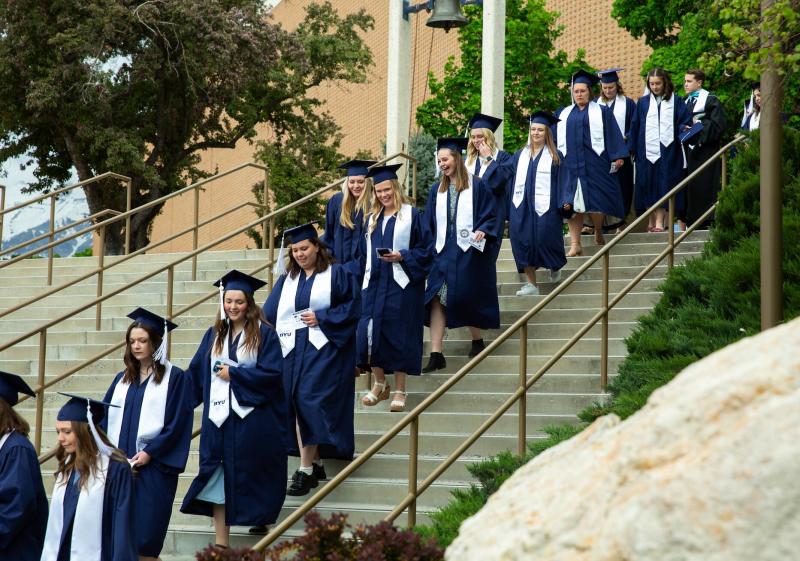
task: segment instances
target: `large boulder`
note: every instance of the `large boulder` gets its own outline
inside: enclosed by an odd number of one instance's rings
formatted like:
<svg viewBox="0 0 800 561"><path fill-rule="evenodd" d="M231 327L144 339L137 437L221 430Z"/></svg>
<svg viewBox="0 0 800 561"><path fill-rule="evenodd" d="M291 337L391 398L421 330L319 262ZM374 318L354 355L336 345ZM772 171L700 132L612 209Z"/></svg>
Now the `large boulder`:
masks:
<svg viewBox="0 0 800 561"><path fill-rule="evenodd" d="M655 392L644 408L623 422L613 415L602 417L574 438L546 451L520 469L493 495L481 511L463 523L458 537L446 552L447 561L525 560L582 561L755 561L800 559L800 319L721 349L684 370L672 382Z"/></svg>

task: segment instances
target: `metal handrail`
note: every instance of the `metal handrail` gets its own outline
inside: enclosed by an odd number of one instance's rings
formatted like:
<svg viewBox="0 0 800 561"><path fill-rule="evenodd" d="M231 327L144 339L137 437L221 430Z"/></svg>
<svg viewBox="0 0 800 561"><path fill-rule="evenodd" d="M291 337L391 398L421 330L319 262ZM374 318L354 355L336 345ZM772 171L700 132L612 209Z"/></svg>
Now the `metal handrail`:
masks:
<svg viewBox="0 0 800 561"><path fill-rule="evenodd" d="M518 454L524 455L526 447L526 392L599 321L603 320L603 339L601 343L601 384L604 391L607 381L608 313L654 268L667 256L669 268L673 266L674 249L715 211L716 202L676 239L673 231L675 196L697 176L720 157L725 168L725 155L730 147L744 139L744 135L737 135L735 139L724 146L672 189L579 267L550 293L510 326L475 357L470 360L441 386L427 397L313 495L253 546L255 550L262 551L277 539L403 430L410 425L409 452L409 494L383 519L392 523L404 510L408 509L407 519L409 528L416 523L416 500L440 476L484 433L515 404L519 403ZM516 391L482 424L421 482L416 480L419 430L419 417L434 403L517 331L520 331L520 382ZM527 325L533 317L601 259L603 263L603 307L568 341L528 379L527 373ZM667 247L612 299L608 301L609 267L609 254L615 246L665 203L669 204L670 223ZM727 174L722 178L727 183Z"/></svg>

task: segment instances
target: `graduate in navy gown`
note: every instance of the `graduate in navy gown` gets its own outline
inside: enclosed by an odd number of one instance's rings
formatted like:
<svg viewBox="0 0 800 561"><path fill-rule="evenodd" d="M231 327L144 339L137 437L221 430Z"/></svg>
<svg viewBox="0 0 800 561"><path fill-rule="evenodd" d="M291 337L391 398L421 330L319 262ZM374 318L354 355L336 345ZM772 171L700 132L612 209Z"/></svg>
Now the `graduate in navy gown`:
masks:
<svg viewBox="0 0 800 561"><path fill-rule="evenodd" d="M287 433L297 437L289 446L289 455L300 455L300 466L293 476L287 495L304 496L322 480L328 479L321 459L328 458L351 460L354 452L354 408L356 353L355 334L361 309L359 281L341 265L332 263L329 253L312 223L286 230L284 238L290 243L288 271L283 271L263 307L265 318L275 326L279 336L283 358L283 374L288 410Z"/></svg>
<svg viewBox="0 0 800 561"><path fill-rule="evenodd" d="M557 115L560 120L556 127L556 138L557 148L563 155L563 170L568 173L568 195L562 202L562 208L568 213L575 213L569 220L571 246L567 256L582 255L581 232L584 222L584 214L588 213L594 226L595 243L600 246L605 243L602 228L607 215L612 221L624 218L623 198L617 173L624 165L629 152L614 115L609 108L592 101L592 88L599 80L598 76L580 69L573 75L571 87L573 104L562 109Z"/></svg>
<svg viewBox="0 0 800 561"><path fill-rule="evenodd" d="M362 310L357 333L358 365L371 369L375 381L373 387L361 400L364 405L373 406L389 397L390 388L386 380L386 374L394 374L395 391L390 407L390 411L401 412L405 409L407 375L420 375L423 343L424 302L425 280L430 270L433 257L432 239L420 213L407 200L395 175L401 164L372 167L370 174L374 182L375 197L371 213L368 218L360 252L364 274L361 286Z"/></svg>
<svg viewBox="0 0 800 561"><path fill-rule="evenodd" d="M369 167L377 162L369 160L352 160L341 165L339 169L345 169L347 174L342 191L333 195L327 204L325 230L322 240L333 255L335 262L343 265L352 264L347 269L360 276L361 272L356 265L358 261L358 250L365 218L371 203L371 194L372 190L366 177Z"/></svg>
<svg viewBox="0 0 800 561"><path fill-rule="evenodd" d="M0 372L0 559L19 561L39 561L43 546L48 516L48 503L35 450L27 437L30 429L29 424L12 408L18 401L18 393L36 396L22 378L13 374Z"/></svg>
<svg viewBox="0 0 800 561"><path fill-rule="evenodd" d="M140 561L159 558L167 532L180 473L184 471L189 452L194 408L191 378L167 360L168 334L177 325L143 308L138 308L127 316L133 320L126 333L125 370L117 374L103 400L113 405L102 425L112 443L124 452L137 473L134 482L134 489L137 518L137 536Z"/></svg>
<svg viewBox="0 0 800 561"><path fill-rule="evenodd" d="M468 325L472 340L469 356L474 357L485 348L480 329L499 328L499 306L497 290L494 243L498 245L494 198L482 180L470 179L461 154L468 141L462 138L442 138L437 142L437 159L442 172L440 183L431 188L425 214L428 227L435 240L436 255L425 293L425 301L431 333L431 356L423 372L430 372L447 366L441 349L445 327L454 328Z"/></svg>
<svg viewBox="0 0 800 561"><path fill-rule="evenodd" d="M626 96L618 74L623 68L613 68L597 72L600 77L601 94L595 101L600 105L604 105L610 109L626 142L636 105L634 100ZM624 216L618 219L606 217L606 222L604 226L604 231L623 230L626 224L625 219L632 209L634 190L634 166L629 155L623 159L623 166L616 172L620 184L623 201Z"/></svg>
<svg viewBox="0 0 800 561"><path fill-rule="evenodd" d="M186 494L180 510L185 513L213 516L217 545L227 546L229 542L229 527L233 525L251 525L250 533L266 533L266 525L275 523L284 502L287 476L286 427L286 408L282 380L280 344L275 330L267 324L261 309L254 301L254 292L267 283L233 269L213 284L220 289L220 315L214 326L208 329L187 370L193 381L195 406L203 403L200 448L199 472Z"/></svg>
<svg viewBox="0 0 800 561"><path fill-rule="evenodd" d="M495 226L493 234L497 242L492 244L491 248L496 262L499 255L507 216L507 198L506 189L509 167L502 165L511 158L511 154L498 148L494 134L502 123L502 119L480 113L476 113L468 123L469 131L469 140L465 165L475 184L482 178L485 187L491 191L494 198Z"/></svg>
<svg viewBox="0 0 800 561"><path fill-rule="evenodd" d="M676 95L669 75L664 69L656 67L650 70L647 75L648 93L638 100L628 139L629 149L636 159L635 204L637 213L642 213L653 205L685 177L686 162L679 136L691 122L691 114L680 96ZM648 232L662 232L673 225L665 223L669 203L665 203L649 217ZM676 197L676 209L679 214L683 208L683 192Z"/></svg>
<svg viewBox="0 0 800 561"><path fill-rule="evenodd" d="M98 424L103 420L107 403L69 394L61 394L70 398L57 414L56 431L58 436L56 481L51 497L49 517L41 561L134 561L138 560L136 535L139 521L136 515L132 471L124 453L113 446Z"/></svg>
<svg viewBox="0 0 800 561"><path fill-rule="evenodd" d="M511 171L507 186L509 203L509 236L518 272L525 272L528 282L517 292L518 296L539 294L535 273L537 268L550 269L550 282L559 282L561 274L560 270L566 263L562 226L562 210L560 204L566 189L566 173L562 173L562 157L555 147L551 129L559 120L546 111L538 111L531 116L528 145L516 152L507 166Z"/></svg>

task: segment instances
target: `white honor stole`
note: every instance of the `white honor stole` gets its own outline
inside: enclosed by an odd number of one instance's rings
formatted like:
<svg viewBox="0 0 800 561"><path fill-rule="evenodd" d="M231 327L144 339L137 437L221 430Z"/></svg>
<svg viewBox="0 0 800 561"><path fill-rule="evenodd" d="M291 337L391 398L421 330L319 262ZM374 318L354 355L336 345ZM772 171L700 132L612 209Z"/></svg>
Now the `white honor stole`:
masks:
<svg viewBox="0 0 800 561"><path fill-rule="evenodd" d="M400 211L395 214L396 219L394 227L392 246L393 251L408 250L410 245L410 239L412 222L413 218L411 205L406 203L401 206ZM371 276L372 250L372 245L370 232L375 221L375 215L371 214L368 221L368 226L366 230L366 264L364 277L362 283L362 290L366 289L369 284ZM403 289L410 283L410 279L402 267L400 263L392 263L392 272L393 278L398 285ZM384 221L389 220L384 215Z"/></svg>
<svg viewBox="0 0 800 561"><path fill-rule="evenodd" d="M458 199L456 213L456 243L461 250L466 252L470 246L469 240L473 232L473 199L472 176L470 176L469 186L456 195ZM448 215L448 190L437 192L436 209L436 252L440 253L446 242Z"/></svg>
<svg viewBox="0 0 800 561"><path fill-rule="evenodd" d="M86 486L81 488L74 518L72 537L70 547L70 558L74 560L87 561L100 561L102 556L102 542L103 512L106 480L110 458L102 454L97 455L98 470L95 476L90 475ZM48 521L41 561L57 561L63 527L63 505L66 489L69 484L61 473L56 481L52 495Z"/></svg>
<svg viewBox="0 0 800 561"><path fill-rule="evenodd" d="M466 166L469 174L482 178L488 167L491 162L486 162L486 165L481 165L480 169L476 174L475 170L477 166L478 161L480 160L480 156L476 155L475 159L471 163ZM493 160L496 160L497 156L499 152L499 149L495 149L492 155Z"/></svg>
<svg viewBox="0 0 800 561"><path fill-rule="evenodd" d="M705 108L707 100L709 96L709 92L702 88L699 92L692 109L692 114L697 115L705 112Z"/></svg>
<svg viewBox="0 0 800 561"><path fill-rule="evenodd" d="M5 434L0 439L0 452L13 431L14 433L14 429L11 429Z"/></svg>
<svg viewBox="0 0 800 561"><path fill-rule="evenodd" d="M760 111L751 113L750 117L749 126L749 131L759 130Z"/></svg>
<svg viewBox="0 0 800 561"><path fill-rule="evenodd" d="M649 105L645 125L645 138L646 156L647 160L653 163L657 162L661 156L661 152L660 145L667 147L674 141L674 105L675 95L671 95L669 100L662 100L660 111L655 97L651 92L649 100Z"/></svg>
<svg viewBox="0 0 800 561"><path fill-rule="evenodd" d="M295 312L295 298L300 276L305 272L301 271L293 278L287 274L285 278L278 306L276 322L276 328L281 346L282 355L286 357L295 348L296 328L293 316ZM310 310L315 312L330 308L331 298L331 266L324 271L316 274L311 290L309 306ZM319 326L307 327L309 340L319 350L329 342Z"/></svg>
<svg viewBox="0 0 800 561"><path fill-rule="evenodd" d="M588 114L590 138L592 149L598 156L602 154L605 149L604 132L603 128L602 111L599 105L595 101L590 101L587 108ZM557 125L557 146L559 151L566 157L567 153L567 120L572 111L575 107L575 103L564 109L559 116L560 121Z"/></svg>
<svg viewBox="0 0 800 561"><path fill-rule="evenodd" d="M607 106L612 109L614 117L624 138L626 134L625 124L627 115L627 105L625 96L621 95L617 95L614 101L608 103L601 95L598 99L598 104ZM611 106L613 103L613 109Z"/></svg>
<svg viewBox="0 0 800 561"><path fill-rule="evenodd" d="M547 148L543 146L535 173L534 208L539 217L549 210L551 195L551 180L552 156ZM524 199L525 187L531 156L531 149L527 145L521 153L517 164L512 202L517 209Z"/></svg>
<svg viewBox="0 0 800 561"><path fill-rule="evenodd" d="M161 383L156 384L151 373L144 393L137 432L136 445L136 453L143 450L151 441L160 434L164 426L168 389L172 368L172 364L168 362ZM119 407L108 407L108 436L113 444L118 447L122 421L124 417L126 396L131 385L120 380L115 387L110 403Z"/></svg>
<svg viewBox="0 0 800 561"><path fill-rule="evenodd" d="M253 411L254 407L240 405L234 393L230 387L230 381L226 381L215 374L214 369L215 362L219 361L230 366L253 367L257 363L258 349L249 350L245 348L245 341L244 332L241 333L237 347L237 353L238 363L229 359L229 336L224 337L222 352L218 355L214 353L213 346L210 358L210 371L211 381L209 393L209 418L217 427L221 427L229 415L231 408L243 420L249 413Z"/></svg>

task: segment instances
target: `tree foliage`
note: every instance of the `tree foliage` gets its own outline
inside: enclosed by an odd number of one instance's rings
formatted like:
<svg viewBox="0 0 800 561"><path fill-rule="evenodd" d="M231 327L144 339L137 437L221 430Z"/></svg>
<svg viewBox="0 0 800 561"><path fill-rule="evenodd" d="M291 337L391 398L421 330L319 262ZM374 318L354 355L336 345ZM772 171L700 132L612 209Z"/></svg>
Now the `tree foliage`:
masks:
<svg viewBox="0 0 800 561"><path fill-rule="evenodd" d="M132 177L134 207L160 198L203 174L197 167L200 151L210 148L232 149L238 141L254 139L257 124L266 123L278 146L313 129L316 133L336 129L330 117L320 111L321 101L310 92L314 87L332 81L363 82L373 57L358 34L372 27L373 19L363 11L341 17L328 2L308 6L305 19L293 33L271 21L260 0L105 0L48 2L41 0L18 0L0 4L0 161L25 154L36 167L36 181L29 190L48 190L65 182L75 170L82 181L109 169ZM113 185L94 185L85 189L91 213L107 208L124 209L124 191ZM150 223L161 210L160 205L135 215L132 226L132 243L136 249L148 244ZM110 251L120 250L121 231L119 227L108 236Z"/></svg>
<svg viewBox="0 0 800 561"><path fill-rule="evenodd" d="M646 45L654 48L671 44L677 41L676 33L682 26L682 19L686 14L701 10L707 0L614 0L611 15L619 22L620 26L630 32L633 37L638 38L644 37Z"/></svg>
<svg viewBox="0 0 800 561"><path fill-rule="evenodd" d="M558 13L546 11L544 0L507 0L506 6L505 84L504 89L505 102L504 131L505 145L510 148L520 147L527 139L527 115L538 109L553 110L569 102L569 92L564 87L572 73L580 67L585 67L582 50L578 51L575 59L570 60L564 51L555 51L554 42L563 30L556 23ZM432 96L417 108L416 123L434 137L462 135L469 119L481 106L481 75L482 9L469 6L464 11L470 22L459 30L460 63L451 56L444 68L444 78L440 81L430 74L429 85Z"/></svg>

